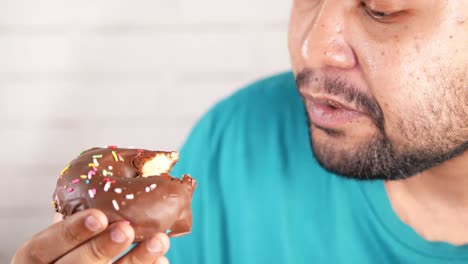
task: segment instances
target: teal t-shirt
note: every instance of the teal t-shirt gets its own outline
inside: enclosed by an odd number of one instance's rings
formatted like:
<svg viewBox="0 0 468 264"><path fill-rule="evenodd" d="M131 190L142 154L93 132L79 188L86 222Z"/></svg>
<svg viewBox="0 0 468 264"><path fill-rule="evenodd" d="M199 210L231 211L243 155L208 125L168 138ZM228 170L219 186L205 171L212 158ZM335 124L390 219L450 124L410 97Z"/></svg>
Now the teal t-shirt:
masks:
<svg viewBox="0 0 468 264"><path fill-rule="evenodd" d="M313 157L310 144L306 114L300 97L296 89L293 74L285 73L252 84L217 104L198 123L181 150L181 158L172 174L177 176L188 173L197 179L198 185L193 198L193 229L191 235L171 240L172 245L168 257L172 264L264 264L279 263L283 264L316 263L419 263L423 264L468 263L468 246L455 246L445 243L426 241L400 220L392 209L382 181L365 182L341 178L322 169Z"/></svg>

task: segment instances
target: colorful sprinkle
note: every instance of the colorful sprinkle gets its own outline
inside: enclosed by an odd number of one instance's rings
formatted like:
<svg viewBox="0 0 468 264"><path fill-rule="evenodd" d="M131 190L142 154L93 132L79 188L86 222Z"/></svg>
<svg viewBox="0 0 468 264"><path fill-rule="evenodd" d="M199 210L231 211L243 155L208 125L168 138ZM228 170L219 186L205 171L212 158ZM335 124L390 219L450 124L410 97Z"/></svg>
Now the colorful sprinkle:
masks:
<svg viewBox="0 0 468 264"><path fill-rule="evenodd" d="M91 169L88 173L88 179L91 179L93 175L94 176L96 173L96 172L92 170Z"/></svg>
<svg viewBox="0 0 468 264"><path fill-rule="evenodd" d="M150 187L146 187L145 190L146 192L150 192L151 191Z"/></svg>
<svg viewBox="0 0 468 264"><path fill-rule="evenodd" d="M87 180L85 181L87 185L88 184L90 183L90 180Z"/></svg>
<svg viewBox="0 0 468 264"><path fill-rule="evenodd" d="M113 170L113 167L112 166L108 166L109 171L110 170Z"/></svg>
<svg viewBox="0 0 468 264"><path fill-rule="evenodd" d="M89 163L88 166L90 167L94 167L99 166L94 163Z"/></svg>
<svg viewBox="0 0 468 264"><path fill-rule="evenodd" d="M107 148L112 149L116 149L119 147L115 146L111 145L112 146L107 146Z"/></svg>
<svg viewBox="0 0 468 264"><path fill-rule="evenodd" d="M133 198L134 200L134 195L132 194L128 194L127 196L126 194L126 199L132 200Z"/></svg>
<svg viewBox="0 0 468 264"><path fill-rule="evenodd" d="M111 184L110 182L106 182L105 187L104 185L104 190L106 193L109 189Z"/></svg>
<svg viewBox="0 0 468 264"><path fill-rule="evenodd" d="M144 150L140 149L138 149L137 152L140 153L144 152Z"/></svg>
<svg viewBox="0 0 468 264"><path fill-rule="evenodd" d="M94 155L93 158L94 159L102 158L104 156L101 154L99 155Z"/></svg>
<svg viewBox="0 0 468 264"><path fill-rule="evenodd" d="M74 184L77 184L80 180L79 179L75 179L71 182Z"/></svg>
<svg viewBox="0 0 468 264"><path fill-rule="evenodd" d="M114 191L117 193L122 193L122 189L120 188L116 188Z"/></svg>
<svg viewBox="0 0 468 264"><path fill-rule="evenodd" d="M95 163L97 167L98 165L99 167L99 163L95 157L93 160L94 165Z"/></svg>
<svg viewBox="0 0 468 264"><path fill-rule="evenodd" d="M88 190L88 193L91 198L94 198L95 194L92 190Z"/></svg>
<svg viewBox="0 0 468 264"><path fill-rule="evenodd" d="M153 190L158 186L155 184L151 184L150 187L151 190Z"/></svg>
<svg viewBox="0 0 468 264"><path fill-rule="evenodd" d="M103 182L110 182L112 184L117 182L115 180L111 180L111 179L107 177L103 179Z"/></svg>
<svg viewBox="0 0 468 264"><path fill-rule="evenodd" d="M71 193L72 191L73 193L74 189L70 187L70 188L67 189L67 192Z"/></svg>
<svg viewBox="0 0 468 264"><path fill-rule="evenodd" d="M61 171L61 175L65 174L71 167L70 163L69 165L68 165Z"/></svg>
<svg viewBox="0 0 468 264"><path fill-rule="evenodd" d="M103 175L106 176L112 176L113 174L113 173L106 170L103 170Z"/></svg>
<svg viewBox="0 0 468 264"><path fill-rule="evenodd" d="M113 205L115 209L115 210L119 210L120 209L118 203L117 204L116 200L112 200Z"/></svg>
<svg viewBox="0 0 468 264"><path fill-rule="evenodd" d="M122 162L126 160L119 154L118 156L120 161L122 161Z"/></svg>
<svg viewBox="0 0 468 264"><path fill-rule="evenodd" d="M115 151L112 151L112 155L113 155L115 161L118 161L118 159L117 155Z"/></svg>
<svg viewBox="0 0 468 264"><path fill-rule="evenodd" d="M85 175L81 175L80 178L83 179L87 179L87 176Z"/></svg>

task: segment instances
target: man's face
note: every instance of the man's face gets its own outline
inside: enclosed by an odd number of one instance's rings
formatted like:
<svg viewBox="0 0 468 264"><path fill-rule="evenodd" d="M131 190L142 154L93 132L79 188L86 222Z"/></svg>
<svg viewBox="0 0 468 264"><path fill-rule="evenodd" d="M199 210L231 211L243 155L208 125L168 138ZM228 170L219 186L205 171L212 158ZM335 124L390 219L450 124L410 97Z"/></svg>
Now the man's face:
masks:
<svg viewBox="0 0 468 264"><path fill-rule="evenodd" d="M466 151L468 147L468 0L294 0L290 23L289 44L291 60L299 90L305 102L310 122L311 143L317 160L328 170L344 176L361 179L402 179L431 168Z"/></svg>

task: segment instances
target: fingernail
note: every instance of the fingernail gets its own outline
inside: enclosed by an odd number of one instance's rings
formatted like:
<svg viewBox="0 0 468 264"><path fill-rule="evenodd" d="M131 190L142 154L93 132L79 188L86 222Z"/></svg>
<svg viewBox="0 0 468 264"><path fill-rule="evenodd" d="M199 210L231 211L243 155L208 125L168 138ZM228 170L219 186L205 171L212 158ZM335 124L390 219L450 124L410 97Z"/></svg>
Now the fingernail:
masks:
<svg viewBox="0 0 468 264"><path fill-rule="evenodd" d="M117 227L113 227L110 234L112 241L116 242L117 243L122 243L126 241L127 240L127 236L126 235L121 229Z"/></svg>
<svg viewBox="0 0 468 264"><path fill-rule="evenodd" d="M149 252L154 254L161 253L163 249L163 245L162 244L157 238L154 237L149 240L148 240L146 245L147 249Z"/></svg>
<svg viewBox="0 0 468 264"><path fill-rule="evenodd" d="M102 224L97 218L91 215L92 216L88 216L85 220L85 226L91 231L95 232L101 229L103 225Z"/></svg>

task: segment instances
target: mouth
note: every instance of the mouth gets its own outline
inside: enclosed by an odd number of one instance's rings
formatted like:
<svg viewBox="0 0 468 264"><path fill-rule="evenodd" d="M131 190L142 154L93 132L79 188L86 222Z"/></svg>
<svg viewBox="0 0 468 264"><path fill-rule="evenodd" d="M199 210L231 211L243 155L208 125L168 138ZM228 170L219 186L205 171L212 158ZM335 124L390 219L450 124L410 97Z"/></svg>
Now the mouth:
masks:
<svg viewBox="0 0 468 264"><path fill-rule="evenodd" d="M305 101L308 113L312 123L316 125L321 127L332 128L337 128L354 122L358 119L363 118L368 118L369 116L367 113L359 109L351 104L344 103L335 98L329 96L321 95L309 95L303 94Z"/></svg>

